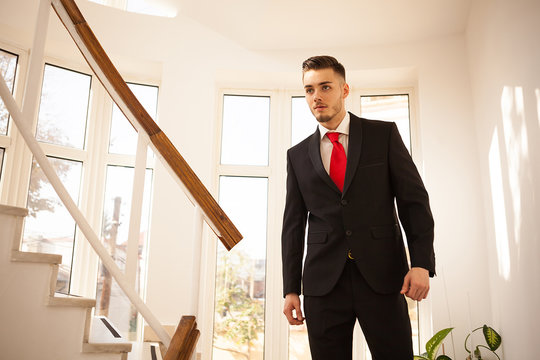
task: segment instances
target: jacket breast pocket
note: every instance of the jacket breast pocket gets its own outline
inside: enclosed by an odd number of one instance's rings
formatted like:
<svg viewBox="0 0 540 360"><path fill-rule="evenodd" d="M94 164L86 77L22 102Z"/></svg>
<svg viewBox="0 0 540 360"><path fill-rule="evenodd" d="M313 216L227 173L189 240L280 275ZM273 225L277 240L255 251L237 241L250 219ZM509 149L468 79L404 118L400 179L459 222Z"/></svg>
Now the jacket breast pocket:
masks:
<svg viewBox="0 0 540 360"><path fill-rule="evenodd" d="M307 243L310 244L319 244L326 243L327 241L327 232L309 232L308 235Z"/></svg>
<svg viewBox="0 0 540 360"><path fill-rule="evenodd" d="M370 159L359 163L358 166L359 169L364 168L379 166L385 165L386 163L384 158L373 158L375 159Z"/></svg>

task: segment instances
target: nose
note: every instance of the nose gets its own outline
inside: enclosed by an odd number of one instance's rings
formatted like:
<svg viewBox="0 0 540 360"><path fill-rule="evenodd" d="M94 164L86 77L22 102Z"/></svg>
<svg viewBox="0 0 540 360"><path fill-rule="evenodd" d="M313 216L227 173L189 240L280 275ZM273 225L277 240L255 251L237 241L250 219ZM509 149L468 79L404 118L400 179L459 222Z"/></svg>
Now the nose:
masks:
<svg viewBox="0 0 540 360"><path fill-rule="evenodd" d="M312 99L317 102L317 101L321 100L320 93L316 90L314 90L312 95L313 95Z"/></svg>

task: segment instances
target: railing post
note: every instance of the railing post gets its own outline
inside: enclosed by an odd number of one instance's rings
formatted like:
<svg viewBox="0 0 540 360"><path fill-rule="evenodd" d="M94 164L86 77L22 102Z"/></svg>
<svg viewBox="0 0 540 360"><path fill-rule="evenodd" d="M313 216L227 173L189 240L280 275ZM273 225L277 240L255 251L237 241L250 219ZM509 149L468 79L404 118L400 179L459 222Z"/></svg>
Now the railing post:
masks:
<svg viewBox="0 0 540 360"><path fill-rule="evenodd" d="M22 107L22 113L28 127L32 128L37 117L37 112L39 104L43 66L44 51L46 40L51 3L51 0L40 0L39 3L35 25L32 48L31 48L28 67L26 75ZM7 203L25 206L27 197L26 187L18 186L20 182L28 183L30 172L29 168L22 166L23 162L31 159L31 153L24 147L24 143L15 143L14 152L20 154L21 158L26 160L20 162L20 164L14 164L13 173L9 175L11 187L16 191L9 191L7 197Z"/></svg>
<svg viewBox="0 0 540 360"><path fill-rule="evenodd" d="M199 302L200 282L201 255L203 223L203 215L201 210L199 206L195 206L194 210L193 229L193 257L192 280L192 284L191 289L192 293L191 298L191 304L190 309L192 314L198 318L199 318L198 309Z"/></svg>
<svg viewBox="0 0 540 360"><path fill-rule="evenodd" d="M142 132L138 132L138 136L136 156L134 172L131 207L130 214L127 251L126 258L126 266L125 273L130 285L137 289L136 282L136 277L138 261L138 253L141 218L144 194L147 148L149 141L148 137Z"/></svg>
<svg viewBox="0 0 540 360"><path fill-rule="evenodd" d="M34 33L32 48L30 53L29 64L27 73L25 90L23 100L22 112L25 119L30 122L36 117L39 100L40 90L40 81L43 67L44 49L47 35L49 16L51 5L51 0L40 0ZM29 123L28 126L33 126Z"/></svg>

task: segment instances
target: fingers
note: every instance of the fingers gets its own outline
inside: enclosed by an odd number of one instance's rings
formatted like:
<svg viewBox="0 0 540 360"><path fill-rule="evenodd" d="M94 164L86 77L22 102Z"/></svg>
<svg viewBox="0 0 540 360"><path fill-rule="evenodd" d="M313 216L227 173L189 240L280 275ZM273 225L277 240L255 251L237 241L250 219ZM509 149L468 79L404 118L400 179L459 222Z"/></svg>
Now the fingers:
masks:
<svg viewBox="0 0 540 360"><path fill-rule="evenodd" d="M404 279L404 282L400 293L416 301L420 301L426 298L429 292L429 276L428 272L424 269L418 268L413 268L407 274Z"/></svg>
<svg viewBox="0 0 540 360"><path fill-rule="evenodd" d="M284 309L283 311L290 325L303 325L304 318L301 309L299 296L296 294L288 294L285 299Z"/></svg>
<svg viewBox="0 0 540 360"><path fill-rule="evenodd" d="M400 294L407 294L408 290L409 292L410 284L410 277L409 273L405 276L404 280Z"/></svg>

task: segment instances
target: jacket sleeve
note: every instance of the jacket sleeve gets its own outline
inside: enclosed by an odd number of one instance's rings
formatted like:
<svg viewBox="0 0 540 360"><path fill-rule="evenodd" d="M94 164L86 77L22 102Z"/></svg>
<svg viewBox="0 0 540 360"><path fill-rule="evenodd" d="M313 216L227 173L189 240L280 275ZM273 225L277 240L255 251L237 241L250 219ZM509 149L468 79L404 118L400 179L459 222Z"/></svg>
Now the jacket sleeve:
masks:
<svg viewBox="0 0 540 360"><path fill-rule="evenodd" d="M286 202L284 211L282 233L282 264L284 296L290 293L301 294L302 264L304 248L304 242L307 213L306 207L300 191L297 179L290 157L290 150L287 153L287 189Z"/></svg>
<svg viewBox="0 0 540 360"><path fill-rule="evenodd" d="M396 124L392 122L389 145L389 162L391 183L396 199L399 218L406 235L412 267L421 267L427 269L431 276L435 276L435 258L433 245L434 237L434 223L429 203L429 197L422 180L412 159L400 136Z"/></svg>

